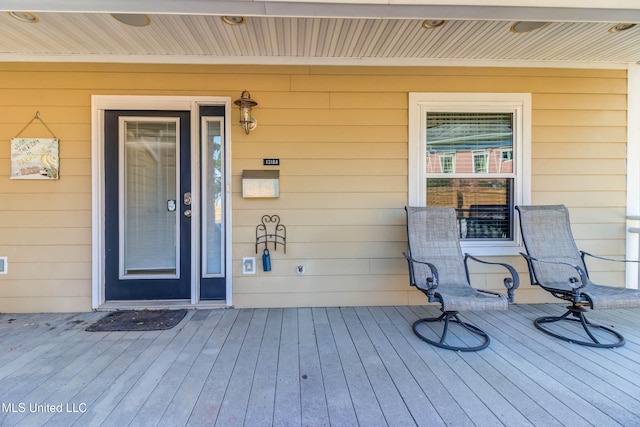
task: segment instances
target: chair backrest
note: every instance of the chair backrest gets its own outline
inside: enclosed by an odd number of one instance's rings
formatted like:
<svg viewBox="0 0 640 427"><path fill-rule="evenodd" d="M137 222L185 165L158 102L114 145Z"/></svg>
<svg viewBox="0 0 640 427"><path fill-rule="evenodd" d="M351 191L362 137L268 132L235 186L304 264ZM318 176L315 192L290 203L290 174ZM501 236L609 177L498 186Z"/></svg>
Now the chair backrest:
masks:
<svg viewBox="0 0 640 427"><path fill-rule="evenodd" d="M520 224L523 238L527 252L531 257L546 261L563 262L579 266L584 269L584 264L574 240L571 230L568 209L563 205L546 205L542 206L517 206L520 216ZM540 284L551 283L567 283L573 277L578 277L575 269L567 265L533 261L532 265L534 277Z"/></svg>
<svg viewBox="0 0 640 427"><path fill-rule="evenodd" d="M459 240L458 225L454 208L426 207L406 207L407 219L407 228L410 254L415 260L428 262L434 264L438 271L440 286L444 286L448 283L469 284ZM427 266L414 263L414 278L418 287L425 283L427 278L431 277L431 273Z"/></svg>

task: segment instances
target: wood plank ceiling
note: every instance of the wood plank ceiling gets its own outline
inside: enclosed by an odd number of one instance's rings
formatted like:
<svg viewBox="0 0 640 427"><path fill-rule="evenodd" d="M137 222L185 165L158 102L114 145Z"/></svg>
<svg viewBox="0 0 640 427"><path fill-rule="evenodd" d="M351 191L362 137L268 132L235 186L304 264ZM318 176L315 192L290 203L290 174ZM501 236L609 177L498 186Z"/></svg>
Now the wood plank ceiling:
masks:
<svg viewBox="0 0 640 427"><path fill-rule="evenodd" d="M138 27L123 24L107 12L35 11L38 23L25 23L13 18L9 13L0 13L0 61L40 60L49 61L205 63L240 63L327 64L438 65L460 62L484 64L490 63L617 64L640 62L640 25L623 32L615 33L608 30L618 22L604 21L550 21L545 27L526 33L516 33L510 30L515 20L472 19L468 17L447 20L440 28L426 29L421 25L430 15L417 18L399 17L281 16L247 15L245 24L234 26L224 23L221 15L202 13L148 13L149 25Z"/></svg>

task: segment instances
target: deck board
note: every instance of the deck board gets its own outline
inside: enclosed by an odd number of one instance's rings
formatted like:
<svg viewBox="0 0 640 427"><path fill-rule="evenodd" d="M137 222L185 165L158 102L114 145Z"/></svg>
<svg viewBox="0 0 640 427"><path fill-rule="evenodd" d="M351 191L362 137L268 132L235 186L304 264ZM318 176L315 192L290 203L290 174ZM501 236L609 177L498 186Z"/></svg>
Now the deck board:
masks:
<svg viewBox="0 0 640 427"><path fill-rule="evenodd" d="M610 388L610 385L595 379L593 374L581 368L585 353L592 349L548 337L536 330L531 323L532 319L527 319L517 312L518 308L513 310L504 313L508 319L515 320L502 326L510 329L510 334L521 337L522 341L526 344L526 353L520 353L543 372L553 372L549 379L553 379L553 384L548 386L549 391L586 420L597 425L611 425L615 418L622 419L621 412L629 412L596 388L600 386ZM489 317L497 317L495 313L484 313ZM604 353L611 350L599 349ZM570 350L565 346L571 346Z"/></svg>
<svg viewBox="0 0 640 427"><path fill-rule="evenodd" d="M267 316L267 310L261 309L254 311L235 363L232 374L229 379L226 391L220 407L220 412L216 420L216 424L221 426L240 425L244 423L251 387L256 370L256 366L263 335L265 331Z"/></svg>
<svg viewBox="0 0 640 427"><path fill-rule="evenodd" d="M409 425L414 424L413 418L403 399L385 366L383 361L376 350L377 343L372 343L367 334L367 327L371 325L366 323L363 324L356 314L356 310L352 308L346 308L342 310L346 324L364 367L386 421L388 424Z"/></svg>
<svg viewBox="0 0 640 427"><path fill-rule="evenodd" d="M239 311L235 310L227 310L213 312L208 319L216 318L216 324L203 323L203 327L211 328L211 334L200 350L195 360L179 386L173 399L169 402L159 425L176 426L187 425L193 410L202 393L207 378L213 374L213 367L221 351L222 347L235 324Z"/></svg>
<svg viewBox="0 0 640 427"><path fill-rule="evenodd" d="M614 326L628 339L625 346L615 349L596 349L561 341L541 333L531 324L536 317L563 313L563 304L512 305L508 311L464 313L463 318L488 331L492 344L481 352L463 353L434 348L416 337L410 327L417 318L438 315L436 306L294 308L193 310L177 327L166 331L89 333L83 329L104 313L30 314L0 314L0 425L181 426L213 425L226 426L437 426L527 426L621 426L640 425L640 310L614 310L589 313L591 320ZM62 413L43 409L43 404L62 405Z"/></svg>
<svg viewBox="0 0 640 427"><path fill-rule="evenodd" d="M217 358L213 364L211 372L207 377L188 421L189 425L199 426L200 425L210 425L217 419L236 363L239 355L253 315L253 310L241 310L238 314L233 326L222 346L220 350Z"/></svg>
<svg viewBox="0 0 640 427"><path fill-rule="evenodd" d="M516 391L506 397L535 425L558 425L586 426L591 424L554 395L555 390L559 391L560 395L566 391L563 385L529 359L528 349L522 343L523 339L519 335L512 336L499 330L504 325L491 323L491 319L470 314L465 317L482 328L491 332L490 355L483 351L478 354L485 358L493 369L501 372L512 384Z"/></svg>
<svg viewBox="0 0 640 427"><path fill-rule="evenodd" d="M399 356L410 371L415 380L420 386L422 390L442 419L447 425L466 426L474 425L472 421L450 393L445 383L447 379L441 377L440 372L432 370L432 366L424 361L410 343L415 337L412 333L405 335L406 328L402 322L403 330L398 330L391 319L399 314L395 307L376 308L372 309L375 315L379 310L383 311L389 322L381 322L380 326ZM416 340L415 344L419 347L425 346L421 341ZM375 316L379 319L380 314Z"/></svg>
<svg viewBox="0 0 640 427"><path fill-rule="evenodd" d="M400 317L396 316L392 319L397 328L403 333L426 364L432 368L441 379L441 383L450 393L469 418L482 419L485 426L497 426L502 424L490 408L486 407L479 396L468 386L467 379L458 375L457 366L461 360L461 353L440 349L428 345L415 336L408 326L421 317L416 315L413 308L405 307L398 308ZM429 307L431 317L437 315L435 307Z"/></svg>
<svg viewBox="0 0 640 427"><path fill-rule="evenodd" d="M189 333L189 339L181 352L171 361L171 365L164 373L135 416L132 421L132 425L155 425L159 423L167 408L167 402L171 402L195 362L198 355L211 335L215 326L220 319L222 311L197 311L189 320L184 328L196 329L193 334Z"/></svg>
<svg viewBox="0 0 640 427"><path fill-rule="evenodd" d="M314 308L312 312L316 339L321 369L329 419L329 423L335 425L357 425L358 423L347 382L334 335L330 325L327 312L325 308Z"/></svg>
<svg viewBox="0 0 640 427"><path fill-rule="evenodd" d="M283 313L283 309L273 309L268 312L264 333L260 347L254 377L251 386L250 394L245 417L245 425L252 426L259 426L272 424L273 419L276 385L278 360Z"/></svg>
<svg viewBox="0 0 640 427"><path fill-rule="evenodd" d="M382 426L386 425L383 413L372 385L369 379L364 366L343 317L341 308L327 308L327 315L345 376L345 380L349 389L351 400L359 425L365 426Z"/></svg>
<svg viewBox="0 0 640 427"><path fill-rule="evenodd" d="M273 420L273 425L280 426L301 426L300 363L298 349L298 311L295 309L288 308L284 310L281 327L281 333L275 390L275 394Z"/></svg>
<svg viewBox="0 0 640 427"><path fill-rule="evenodd" d="M316 338L315 326L313 322L312 310L308 308L298 309L298 346L300 369L300 391L301 413L302 425L310 425L325 426L329 425L329 416L318 349Z"/></svg>
<svg viewBox="0 0 640 427"><path fill-rule="evenodd" d="M382 311L376 311L376 317L368 308L360 307L355 310L358 317L365 327L366 332L369 337L386 369L393 381L411 416L417 425L426 426L444 426L445 423L419 384L412 375L410 368L406 366L395 348L381 328L381 324L390 323ZM396 335L394 330L391 335Z"/></svg>

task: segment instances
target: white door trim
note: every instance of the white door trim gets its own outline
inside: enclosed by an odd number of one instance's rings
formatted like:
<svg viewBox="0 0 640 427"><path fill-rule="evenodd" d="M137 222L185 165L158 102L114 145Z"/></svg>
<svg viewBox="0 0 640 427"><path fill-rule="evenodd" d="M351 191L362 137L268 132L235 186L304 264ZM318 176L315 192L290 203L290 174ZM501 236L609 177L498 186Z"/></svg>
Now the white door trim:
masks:
<svg viewBox="0 0 640 427"><path fill-rule="evenodd" d="M199 106L204 105L224 105L226 110L224 132L226 146L225 157L226 166L225 171L227 198L225 209L226 221L225 268L227 272L226 281L226 306L232 306L231 198L230 190L231 174L231 152L230 113L231 99L227 97L160 96L94 95L92 95L91 145L92 167L92 308L97 309L105 304L105 262L104 221L105 213L104 198L105 194L104 161L104 110L174 110L191 111L191 136L192 152L198 153L200 137L199 128ZM199 293L200 261L198 246L199 239L192 239L192 264L191 305L200 305ZM199 181L200 171L197 156L192 156L192 187L199 195L200 189ZM197 228L200 221L198 204L193 207L192 235L197 236ZM194 202L199 203L198 197L194 197Z"/></svg>

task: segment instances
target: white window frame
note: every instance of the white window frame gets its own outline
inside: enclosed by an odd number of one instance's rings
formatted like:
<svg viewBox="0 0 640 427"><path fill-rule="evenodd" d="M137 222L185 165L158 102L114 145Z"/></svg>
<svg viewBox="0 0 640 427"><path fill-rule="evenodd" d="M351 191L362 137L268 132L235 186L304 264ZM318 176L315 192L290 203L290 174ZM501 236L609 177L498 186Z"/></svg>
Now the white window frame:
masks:
<svg viewBox="0 0 640 427"><path fill-rule="evenodd" d="M473 170L473 174L488 174L489 170L489 154L488 150L475 150L472 152ZM477 158L481 158L484 159L483 164L484 165L483 170L478 170L478 164L476 161Z"/></svg>
<svg viewBox="0 0 640 427"><path fill-rule="evenodd" d="M443 153L440 157L440 169L441 173L445 174L454 173L456 172L456 168L455 153L446 152L448 153ZM447 171L446 172L443 161L446 159L451 161L452 168L452 171Z"/></svg>
<svg viewBox="0 0 640 427"><path fill-rule="evenodd" d="M409 160L408 205L413 206L426 206L426 116L428 111L441 112L510 112L514 114L513 145L513 166L515 175L514 192L514 206L531 204L531 93L434 93L414 92L409 94ZM504 241L488 240L461 240L462 250L474 255L496 256L507 255L516 255L522 251L522 242L515 212L513 212L514 239Z"/></svg>

